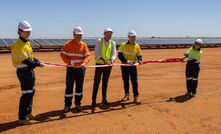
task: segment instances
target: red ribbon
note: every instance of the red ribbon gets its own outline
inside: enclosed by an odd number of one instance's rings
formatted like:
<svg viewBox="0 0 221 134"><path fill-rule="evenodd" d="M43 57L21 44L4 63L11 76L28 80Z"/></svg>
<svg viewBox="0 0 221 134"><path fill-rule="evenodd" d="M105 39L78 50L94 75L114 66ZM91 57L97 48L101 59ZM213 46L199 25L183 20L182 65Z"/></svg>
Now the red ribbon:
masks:
<svg viewBox="0 0 221 134"><path fill-rule="evenodd" d="M95 65L85 66L87 67L91 67L89 68L96 67L103 67L118 66L138 66L149 63L164 63L179 62L183 62L183 59L179 58L165 58L167 59L152 60L146 60L139 63L132 64L128 64L116 63L108 65L109 64L101 65ZM42 62L45 66L60 67L74 67L71 65L62 64L54 63L46 62Z"/></svg>

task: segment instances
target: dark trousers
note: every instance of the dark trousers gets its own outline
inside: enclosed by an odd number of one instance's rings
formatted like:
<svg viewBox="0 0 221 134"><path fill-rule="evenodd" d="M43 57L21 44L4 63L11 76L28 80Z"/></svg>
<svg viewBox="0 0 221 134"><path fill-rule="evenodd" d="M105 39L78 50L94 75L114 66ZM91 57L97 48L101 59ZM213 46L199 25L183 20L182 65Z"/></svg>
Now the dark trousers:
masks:
<svg viewBox="0 0 221 134"><path fill-rule="evenodd" d="M17 76L19 80L21 86L22 96L20 97L19 110L19 120L24 120L26 119L26 115L30 114L32 112L32 108L33 98L35 91L35 74L33 70L28 68L20 68L22 69L17 69Z"/></svg>
<svg viewBox="0 0 221 134"><path fill-rule="evenodd" d="M200 69L199 63L197 63L187 62L186 67L186 73L185 71L186 78L186 82L187 92L189 93L193 92L191 93L196 94L196 90L198 85L198 77Z"/></svg>
<svg viewBox="0 0 221 134"><path fill-rule="evenodd" d="M85 72L85 68L74 68L68 67L66 70L66 82L65 99L65 106L71 107L72 103L73 95L73 91L74 81L76 85L75 92L75 105L80 105L81 103L81 101L83 96L82 91L83 91L83 87Z"/></svg>
<svg viewBox="0 0 221 134"><path fill-rule="evenodd" d="M137 74L137 70L136 66L121 66L122 73L123 83L124 81L124 86L125 94L129 94L129 78L130 76L131 80L133 92L134 97L137 97L139 95L138 90L138 81L137 83L138 79Z"/></svg>
<svg viewBox="0 0 221 134"><path fill-rule="evenodd" d="M93 86L92 101L95 102L96 102L96 99L97 95L100 82L101 78L102 75L102 99L105 100L106 100L106 95L108 82L112 68L113 67L98 67L96 68L95 69L94 83ZM95 65L99 65L101 64L97 64Z"/></svg>

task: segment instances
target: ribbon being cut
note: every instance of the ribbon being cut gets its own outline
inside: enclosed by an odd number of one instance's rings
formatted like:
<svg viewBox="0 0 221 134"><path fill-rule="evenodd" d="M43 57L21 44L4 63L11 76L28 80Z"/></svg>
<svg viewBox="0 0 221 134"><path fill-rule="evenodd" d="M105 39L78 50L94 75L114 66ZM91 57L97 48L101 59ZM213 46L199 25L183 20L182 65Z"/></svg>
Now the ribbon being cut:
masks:
<svg viewBox="0 0 221 134"><path fill-rule="evenodd" d="M85 66L88 68L102 67L115 66L138 66L143 65L149 63L166 63L179 62L183 62L183 59L179 58L164 58L166 59L152 60L146 60L139 63L129 64L116 63L112 64L98 65L93 65ZM74 67L71 65L61 64L48 62L42 62L45 66L56 67Z"/></svg>

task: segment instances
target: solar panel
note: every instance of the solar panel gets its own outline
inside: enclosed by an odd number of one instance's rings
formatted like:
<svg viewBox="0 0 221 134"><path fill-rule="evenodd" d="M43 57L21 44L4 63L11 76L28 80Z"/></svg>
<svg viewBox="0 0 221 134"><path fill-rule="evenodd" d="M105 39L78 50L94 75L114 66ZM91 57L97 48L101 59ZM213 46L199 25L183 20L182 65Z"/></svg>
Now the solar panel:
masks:
<svg viewBox="0 0 221 134"><path fill-rule="evenodd" d="M87 44L89 46L93 46L97 43L97 39L84 39L84 40Z"/></svg>
<svg viewBox="0 0 221 134"><path fill-rule="evenodd" d="M55 41L52 40L54 39L36 39L33 41L35 41L40 44L41 48L50 48L54 49L58 48L58 49L62 47L64 45Z"/></svg>
<svg viewBox="0 0 221 134"><path fill-rule="evenodd" d="M40 45L33 40L31 38L29 41L33 49L34 48L35 49L36 48L40 48Z"/></svg>
<svg viewBox="0 0 221 134"><path fill-rule="evenodd" d="M54 39L45 39L45 41L47 41L50 45L57 46L61 46L64 45L58 42Z"/></svg>
<svg viewBox="0 0 221 134"><path fill-rule="evenodd" d="M1 38L0 40L0 48L6 48L7 46L7 45Z"/></svg>
<svg viewBox="0 0 221 134"><path fill-rule="evenodd" d="M64 44L68 42L70 39L59 39L64 42Z"/></svg>
<svg viewBox="0 0 221 134"><path fill-rule="evenodd" d="M41 45L48 45L50 44L46 42L42 39L34 39L34 41L35 41Z"/></svg>
<svg viewBox="0 0 221 134"><path fill-rule="evenodd" d="M10 49L14 43L15 43L17 39L3 39L7 45L8 48Z"/></svg>
<svg viewBox="0 0 221 134"><path fill-rule="evenodd" d="M65 42L59 39L52 39L53 41L62 46L67 42Z"/></svg>

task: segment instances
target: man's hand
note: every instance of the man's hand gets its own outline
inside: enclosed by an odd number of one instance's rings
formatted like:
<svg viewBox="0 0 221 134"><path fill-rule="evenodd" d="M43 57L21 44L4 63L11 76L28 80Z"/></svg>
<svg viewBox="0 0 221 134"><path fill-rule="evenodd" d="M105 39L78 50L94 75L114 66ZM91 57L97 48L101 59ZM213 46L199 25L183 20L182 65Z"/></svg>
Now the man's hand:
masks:
<svg viewBox="0 0 221 134"><path fill-rule="evenodd" d="M188 57L183 56L181 57L180 58L182 63L186 61L184 60Z"/></svg>
<svg viewBox="0 0 221 134"><path fill-rule="evenodd" d="M86 68L86 66L83 62L80 66L80 68L84 68L82 69Z"/></svg>
<svg viewBox="0 0 221 134"><path fill-rule="evenodd" d="M141 65L142 63L142 61L138 61L138 64Z"/></svg>
<svg viewBox="0 0 221 134"><path fill-rule="evenodd" d="M128 60L126 63L132 65L134 65L134 62Z"/></svg>
<svg viewBox="0 0 221 134"><path fill-rule="evenodd" d="M71 62L72 67L76 68L75 63L73 62Z"/></svg>
<svg viewBox="0 0 221 134"><path fill-rule="evenodd" d="M43 67L46 66L42 63L41 62L39 67Z"/></svg>
<svg viewBox="0 0 221 134"><path fill-rule="evenodd" d="M112 63L112 60L110 59L105 59L105 63L109 65L113 64Z"/></svg>
<svg viewBox="0 0 221 134"><path fill-rule="evenodd" d="M113 59L111 59L111 64L114 64L115 62L115 60Z"/></svg>

